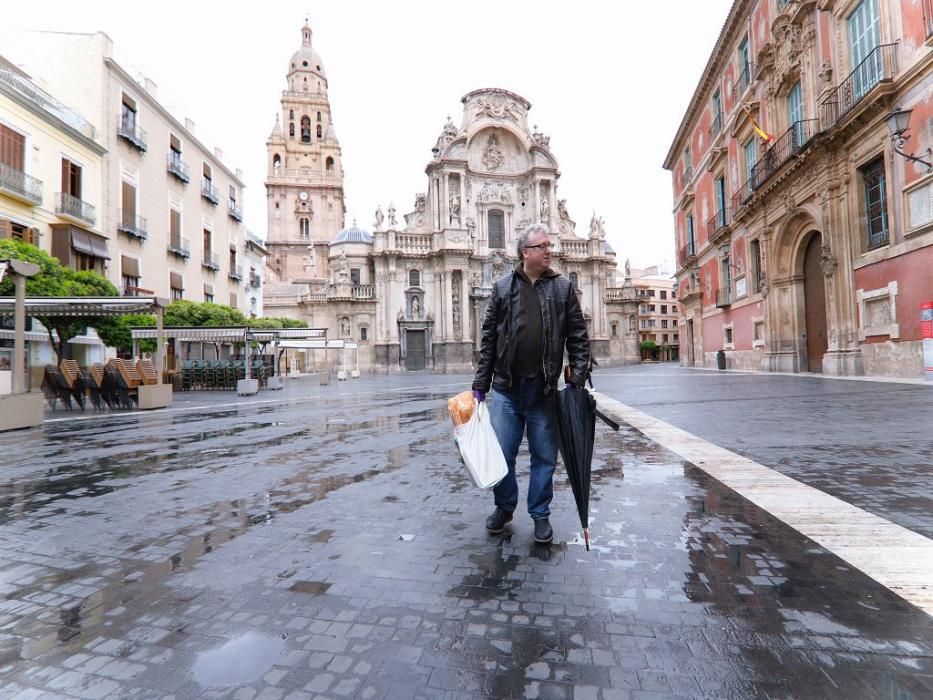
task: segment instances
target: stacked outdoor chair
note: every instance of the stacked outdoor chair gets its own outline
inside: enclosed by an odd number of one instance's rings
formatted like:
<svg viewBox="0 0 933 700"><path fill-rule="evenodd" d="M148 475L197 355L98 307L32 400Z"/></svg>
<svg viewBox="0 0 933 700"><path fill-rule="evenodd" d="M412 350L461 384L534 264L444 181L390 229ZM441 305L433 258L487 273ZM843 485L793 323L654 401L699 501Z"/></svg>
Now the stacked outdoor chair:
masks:
<svg viewBox="0 0 933 700"><path fill-rule="evenodd" d="M79 367L76 361L72 359L65 359L61 361L59 368L61 375L72 397L82 410L84 409L85 396L86 396L84 380Z"/></svg>
<svg viewBox="0 0 933 700"><path fill-rule="evenodd" d="M158 374L150 360L139 359L136 364L136 370L141 380L141 383L145 385L157 385L159 382Z"/></svg>
<svg viewBox="0 0 933 700"><path fill-rule="evenodd" d="M133 366L121 359L117 358L112 358L107 364L108 373L115 382L120 405L126 408L132 407L134 403L138 403L138 387L141 382L139 374Z"/></svg>
<svg viewBox="0 0 933 700"><path fill-rule="evenodd" d="M41 388L46 399L52 409L55 410L57 402L60 400L65 408L72 409L72 392L61 372L58 368L51 364L46 364L44 371L43 380Z"/></svg>
<svg viewBox="0 0 933 700"><path fill-rule="evenodd" d="M107 408L112 408L112 400L103 383L104 374L103 369L103 365L95 362L82 372L85 388L89 399L97 410L102 410L106 404Z"/></svg>

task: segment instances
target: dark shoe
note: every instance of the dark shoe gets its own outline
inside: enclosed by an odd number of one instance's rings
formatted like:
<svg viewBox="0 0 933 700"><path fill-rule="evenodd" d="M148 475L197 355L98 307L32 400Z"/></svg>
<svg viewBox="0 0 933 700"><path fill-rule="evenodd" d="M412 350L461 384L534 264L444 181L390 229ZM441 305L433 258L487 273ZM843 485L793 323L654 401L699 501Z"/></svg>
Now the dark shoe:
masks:
<svg viewBox="0 0 933 700"><path fill-rule="evenodd" d="M553 538L553 532L549 522L548 517L534 520L534 538L535 542L544 544L551 543Z"/></svg>
<svg viewBox="0 0 933 700"><path fill-rule="evenodd" d="M506 524L512 520L514 514L504 511L501 507L496 507L495 511L486 519L486 528L490 534L497 534L502 532Z"/></svg>

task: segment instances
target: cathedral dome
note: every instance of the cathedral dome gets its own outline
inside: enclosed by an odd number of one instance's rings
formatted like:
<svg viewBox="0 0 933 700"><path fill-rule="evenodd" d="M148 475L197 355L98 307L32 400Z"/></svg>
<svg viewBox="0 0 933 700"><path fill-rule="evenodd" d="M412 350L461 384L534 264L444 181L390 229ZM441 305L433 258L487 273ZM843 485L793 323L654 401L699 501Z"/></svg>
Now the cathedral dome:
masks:
<svg viewBox="0 0 933 700"><path fill-rule="evenodd" d="M359 243L372 244L373 240L372 234L355 226L345 228L338 232L334 239L330 244L331 245L342 243Z"/></svg>
<svg viewBox="0 0 933 700"><path fill-rule="evenodd" d="M317 52L312 49L311 42L312 30L306 22L302 29L302 47L292 55L289 64L288 74L298 71L309 71L326 78L322 60Z"/></svg>

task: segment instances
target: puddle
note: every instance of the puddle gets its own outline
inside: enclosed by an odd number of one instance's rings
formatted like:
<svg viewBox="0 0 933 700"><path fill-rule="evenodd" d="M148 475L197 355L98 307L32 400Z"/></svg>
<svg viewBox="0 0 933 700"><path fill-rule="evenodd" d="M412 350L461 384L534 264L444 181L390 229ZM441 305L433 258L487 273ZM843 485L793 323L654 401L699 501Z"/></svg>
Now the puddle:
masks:
<svg viewBox="0 0 933 700"><path fill-rule="evenodd" d="M285 639L264 637L254 633L248 633L242 637L230 641L217 649L200 654L193 668L194 677L198 684L205 688L216 686L235 686L247 684L256 681L285 653Z"/></svg>
<svg viewBox="0 0 933 700"><path fill-rule="evenodd" d="M288 590L294 592L305 593L313 595L320 595L324 593L330 588L332 584L319 581L297 581L289 587Z"/></svg>

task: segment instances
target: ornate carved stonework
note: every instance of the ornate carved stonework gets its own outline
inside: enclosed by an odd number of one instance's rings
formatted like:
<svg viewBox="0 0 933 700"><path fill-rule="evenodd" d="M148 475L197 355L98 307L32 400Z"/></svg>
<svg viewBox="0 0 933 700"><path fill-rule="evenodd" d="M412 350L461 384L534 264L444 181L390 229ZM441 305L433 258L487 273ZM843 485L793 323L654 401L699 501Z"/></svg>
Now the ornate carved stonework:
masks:
<svg viewBox="0 0 933 700"><path fill-rule="evenodd" d="M424 212L426 204L426 193L417 193L415 196L415 212Z"/></svg>
<svg viewBox="0 0 933 700"><path fill-rule="evenodd" d="M821 259L820 263L824 276L828 278L833 276L836 267L838 263L835 256L832 253L831 248L828 242L824 242L821 248Z"/></svg>
<svg viewBox="0 0 933 700"><path fill-rule="evenodd" d="M477 118L488 116L495 119L508 119L518 122L521 116L521 112L516 106L514 102L503 97L493 97L489 98L481 97L476 101L477 109L474 116Z"/></svg>
<svg viewBox="0 0 933 700"><path fill-rule="evenodd" d="M549 147L549 137L538 131L537 125L534 126L534 131L532 135L533 142L542 146Z"/></svg>
<svg viewBox="0 0 933 700"><path fill-rule="evenodd" d="M512 204L512 195L510 190L502 183L491 184L487 183L483 187L479 194L478 200L482 203L489 203L494 202Z"/></svg>
<svg viewBox="0 0 933 700"><path fill-rule="evenodd" d="M456 270L452 272L451 287L451 297L453 321L453 332L458 335L462 332L461 319L461 297L460 290L462 283L462 271Z"/></svg>
<svg viewBox="0 0 933 700"><path fill-rule="evenodd" d="M498 141L495 134L491 134L488 139L487 144L482 155L482 164L490 171L495 171L500 167L503 161L503 155L498 146Z"/></svg>

